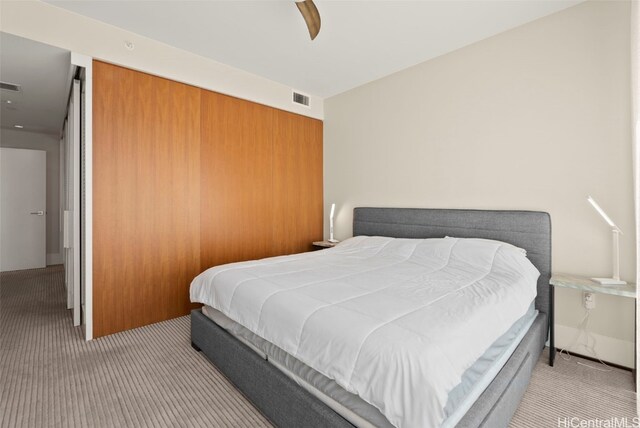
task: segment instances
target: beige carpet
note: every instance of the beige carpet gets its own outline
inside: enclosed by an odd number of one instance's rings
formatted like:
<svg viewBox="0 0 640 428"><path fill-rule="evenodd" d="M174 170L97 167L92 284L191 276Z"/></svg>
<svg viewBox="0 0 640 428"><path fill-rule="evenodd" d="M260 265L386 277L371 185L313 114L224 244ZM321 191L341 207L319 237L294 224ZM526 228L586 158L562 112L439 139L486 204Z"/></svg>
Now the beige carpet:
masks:
<svg viewBox="0 0 640 428"><path fill-rule="evenodd" d="M0 357L1 382L0 415L2 427L113 427L117 426L142 427L192 426L197 427L258 427L271 425L202 355L190 347L189 318L185 317L87 342L82 339L82 329L73 327L70 313L65 308L65 298L62 267L53 268L5 273L0 274L0 336L2 353Z"/></svg>
<svg viewBox="0 0 640 428"><path fill-rule="evenodd" d="M66 310L62 267L0 273L0 427L7 427L108 427L119 426L142 427L192 426L213 427L253 427L270 426L269 422L199 353L192 350L189 337L189 318L185 317L87 342L82 339L81 329L72 326L70 313ZM560 359L556 367L550 369L542 358L536 368L528 391L512 423L513 427L558 427L558 417L575 417L586 419L634 416L635 402L630 372L619 370L604 374Z"/></svg>
<svg viewBox="0 0 640 428"><path fill-rule="evenodd" d="M636 416L636 398L634 380L630 371L613 368L605 373L597 369L607 369L598 363L574 357L567 361L556 354L556 361L553 368L548 365L548 355L546 351L535 367L529 387L511 423L512 428L527 427L535 428L542 427L608 427L637 427L639 422L632 420ZM613 423L608 425L604 422L599 425L597 421L610 421L618 419L618 424ZM592 368L579 364L579 362L596 368ZM587 425L575 425L583 422Z"/></svg>

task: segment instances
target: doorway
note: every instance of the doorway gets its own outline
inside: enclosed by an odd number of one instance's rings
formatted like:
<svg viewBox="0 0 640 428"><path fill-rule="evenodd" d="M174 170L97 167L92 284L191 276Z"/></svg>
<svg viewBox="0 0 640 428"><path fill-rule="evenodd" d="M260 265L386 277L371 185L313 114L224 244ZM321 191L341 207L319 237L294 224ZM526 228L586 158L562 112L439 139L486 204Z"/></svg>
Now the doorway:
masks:
<svg viewBox="0 0 640 428"><path fill-rule="evenodd" d="M2 228L0 259L0 270L32 269L58 265L65 265L65 286L67 290L67 304L74 326L81 324L80 244L80 134L80 82L73 82L80 72L78 67L72 65L72 56L69 51L13 35L0 32L0 99L2 111L0 119L0 138L2 170L2 203L0 209Z"/></svg>

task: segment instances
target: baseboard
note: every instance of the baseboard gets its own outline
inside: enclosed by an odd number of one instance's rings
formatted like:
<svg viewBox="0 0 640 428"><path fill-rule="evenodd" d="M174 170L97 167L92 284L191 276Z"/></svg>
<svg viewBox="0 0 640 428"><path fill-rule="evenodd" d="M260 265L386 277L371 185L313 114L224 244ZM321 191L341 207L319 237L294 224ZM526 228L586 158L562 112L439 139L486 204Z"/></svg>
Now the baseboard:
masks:
<svg viewBox="0 0 640 428"><path fill-rule="evenodd" d="M596 347L597 357L604 361L628 368L633 368L635 364L635 354L634 343L627 341L590 332L590 333L596 340ZM562 349L570 345L579 331L575 328L557 324L555 326L555 344L557 349ZM575 349L566 349L567 351L587 357L593 358L596 356L591 354L583 347L575 347ZM584 334L582 339L584 342Z"/></svg>
<svg viewBox="0 0 640 428"><path fill-rule="evenodd" d="M63 264L63 260L62 255L61 253L48 253L46 256L46 262L47 266Z"/></svg>
<svg viewBox="0 0 640 428"><path fill-rule="evenodd" d="M629 371L635 373L635 371L633 368L621 365L608 361L603 360L607 365L616 368ZM601 361L596 358L592 357L582 354L574 352L571 352L570 355L576 357L577 357L598 363ZM556 362L558 357L560 359L560 354L561 348L556 348ZM563 358L565 357L565 353L563 353ZM634 379L635 375L634 373Z"/></svg>

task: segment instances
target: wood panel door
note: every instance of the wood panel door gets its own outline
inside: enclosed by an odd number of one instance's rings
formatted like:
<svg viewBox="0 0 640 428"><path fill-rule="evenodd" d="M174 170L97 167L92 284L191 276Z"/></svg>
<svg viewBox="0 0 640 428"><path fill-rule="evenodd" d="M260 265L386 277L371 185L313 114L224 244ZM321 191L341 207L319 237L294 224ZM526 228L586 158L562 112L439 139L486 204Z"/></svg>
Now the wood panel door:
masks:
<svg viewBox="0 0 640 428"><path fill-rule="evenodd" d="M200 269L200 89L120 67L96 61L93 67L93 126L94 262L93 280L94 336L96 337L188 314L190 306L188 291L191 281Z"/></svg>
<svg viewBox="0 0 640 428"><path fill-rule="evenodd" d="M274 109L255 103L203 90L202 94L201 161L201 250L202 270L225 263L262 258L272 256L272 227L273 223L272 204L272 173L273 151L272 125Z"/></svg>
<svg viewBox="0 0 640 428"><path fill-rule="evenodd" d="M274 143L273 174L274 213L273 226L273 237L274 255L292 254L312 250L312 241L321 240L323 235L323 123L317 120L276 109L273 128Z"/></svg>

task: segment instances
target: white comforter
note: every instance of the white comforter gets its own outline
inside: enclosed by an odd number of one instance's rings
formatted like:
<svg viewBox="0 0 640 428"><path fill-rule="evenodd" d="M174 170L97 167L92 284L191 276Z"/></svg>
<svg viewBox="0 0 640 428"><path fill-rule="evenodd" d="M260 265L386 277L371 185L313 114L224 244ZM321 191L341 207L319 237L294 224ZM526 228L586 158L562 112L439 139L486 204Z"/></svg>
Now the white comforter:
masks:
<svg viewBox="0 0 640 428"><path fill-rule="evenodd" d="M332 249L314 252L218 266L201 273L191 284L191 301L211 306L265 339L273 343L379 409L397 427L437 427L442 423L448 394L461 380L462 373L500 336L525 313L536 294L536 283L539 273L520 249L497 241L452 238L417 240L376 237L356 237L343 242Z"/></svg>

